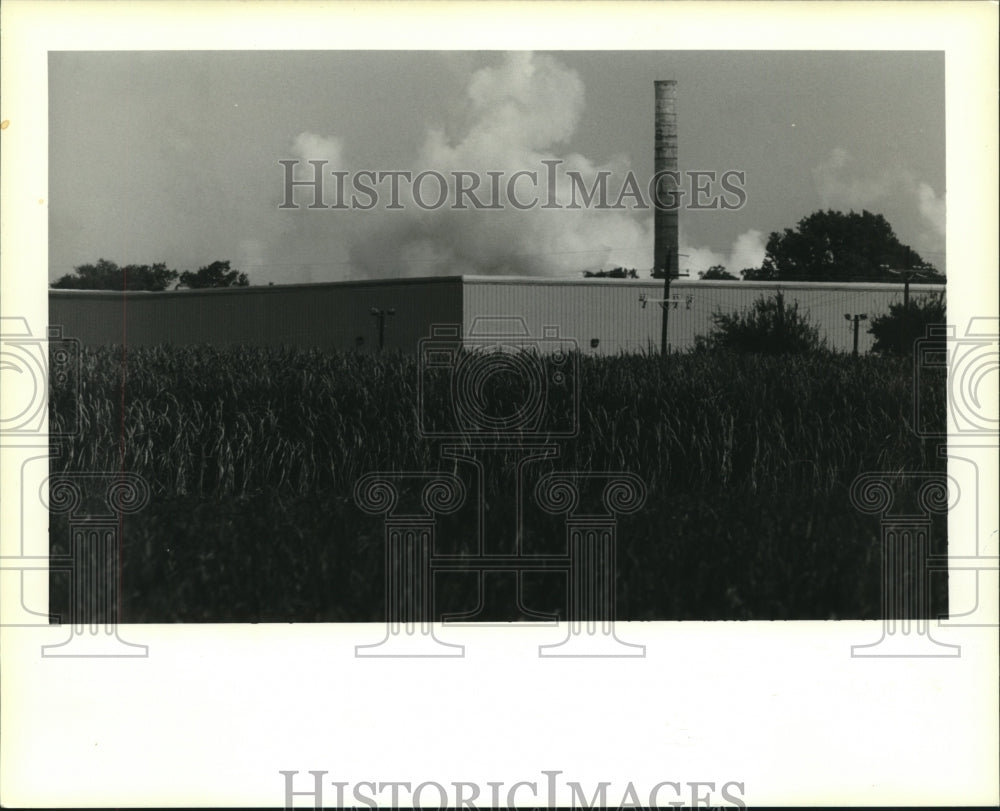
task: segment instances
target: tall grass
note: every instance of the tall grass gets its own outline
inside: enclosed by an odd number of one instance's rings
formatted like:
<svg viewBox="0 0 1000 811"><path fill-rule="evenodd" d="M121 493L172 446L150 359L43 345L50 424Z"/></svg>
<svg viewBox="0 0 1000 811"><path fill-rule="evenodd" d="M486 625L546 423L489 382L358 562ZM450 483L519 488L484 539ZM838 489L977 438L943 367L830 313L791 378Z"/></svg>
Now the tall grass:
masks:
<svg viewBox="0 0 1000 811"><path fill-rule="evenodd" d="M380 520L361 513L350 499L356 479L373 470L431 470L443 467L437 442L418 435L418 361L415 357L257 348L108 348L85 351L81 375L53 393L53 431L77 419L81 430L52 461L53 469L71 471L129 470L145 476L154 495L148 507L127 519L123 557L123 617L131 621L378 620L382 610L382 549ZM633 471L649 488L646 506L619 523L619 617L636 619L876 617L879 610L879 520L852 509L847 490L861 472L943 470L944 460L911 430L915 384L911 360L893 357L832 355L762 356L711 351L665 356L576 357L581 393L578 435L560 441L561 453L549 466L565 469ZM528 577L525 586L542 609L562 610L565 585L541 575ZM455 576L453 587L435 593L440 610L464 610L476 605L475 587ZM921 378L922 421L944 425L945 391ZM424 407L439 415L453 407L448 375L426 379ZM503 377L488 393L501 413L527 395L517 377ZM510 451L485 468L487 493L511 474L518 456ZM475 516L460 512L451 524L461 549L471 544ZM524 544L545 547L552 523L527 526ZM52 550L65 551L65 518L52 516ZM53 575L53 611L66 599L66 587ZM933 611L943 611L946 594L938 582ZM498 524L513 505L492 505ZM934 527L940 544L946 529L943 519Z"/></svg>
<svg viewBox="0 0 1000 811"><path fill-rule="evenodd" d="M433 469L439 464L436 443L418 436L417 358L399 355L327 354L309 351L252 348L228 349L198 348L132 349L124 357L117 347L85 353L79 399L80 432L56 463L68 470L131 470L146 476L156 492L221 497L276 490L288 493L349 492L360 475L375 469ZM857 473L868 470L925 469L941 462L911 430L914 380L909 360L872 356L855 359L830 353L773 357L710 352L667 356L578 357L581 399L578 436L561 441L560 465L581 469L628 469L642 476L650 487L693 492L722 487L756 492L777 487L816 491L849 484ZM446 379L425 392L425 409L442 413L454 407ZM492 396L515 404L527 395L513 375ZM944 419L943 391L923 391L924 411ZM68 414L56 414L55 427L68 423Z"/></svg>

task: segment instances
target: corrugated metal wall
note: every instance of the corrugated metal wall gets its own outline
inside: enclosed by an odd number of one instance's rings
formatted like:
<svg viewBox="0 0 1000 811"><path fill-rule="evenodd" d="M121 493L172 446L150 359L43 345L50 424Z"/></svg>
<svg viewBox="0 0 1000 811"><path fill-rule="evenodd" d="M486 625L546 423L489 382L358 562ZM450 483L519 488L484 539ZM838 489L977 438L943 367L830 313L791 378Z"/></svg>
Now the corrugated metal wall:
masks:
<svg viewBox="0 0 1000 811"><path fill-rule="evenodd" d="M663 286L659 281L595 279L565 280L483 277L442 277L432 278L155 293L132 292L127 294L93 291L50 291L50 322L89 346L127 342L134 346L160 344L273 345L372 350L378 346L377 321L370 308L395 309L396 314L386 319L385 348L413 351L435 324L460 324L468 336L478 317L480 331L507 333L511 326L488 319L521 317L530 336L542 337L544 327L555 327L562 337L575 340L582 352L596 354L659 350L662 308L652 300L662 298ZM871 318L888 311L890 303L902 300L901 285L743 282L673 281L670 292L681 300L677 306L670 305L668 322L670 347L682 350L693 346L696 336L711 332L713 312L748 310L756 299L783 290L787 303L798 302L834 350L851 351L853 328L843 315L865 313L869 318L859 331L859 351L869 351L873 340L866 330ZM940 291L942 286L910 285L913 296ZM639 300L642 294L651 299L644 308Z"/></svg>
<svg viewBox="0 0 1000 811"><path fill-rule="evenodd" d="M507 279L484 277L465 277L465 331L470 332L476 319L503 316L522 316L531 335L540 336L544 327L557 327L561 336L574 339L586 354L606 354L648 350L659 351L662 310L652 299L663 299L662 281L593 279L581 280ZM682 299L677 306L669 305L668 336L671 348L683 350L693 346L697 335L707 335L713 327L711 315L716 311L729 312L749 310L756 299L782 291L788 307L797 302L832 348L842 351L852 350L853 326L843 316L865 313L870 320L859 325L859 352L869 351L874 340L866 331L872 317L888 312L890 303L902 301L902 285L882 284L781 283L765 282L709 282L678 280L671 283L671 296ZM911 297L942 290L942 285L911 285ZM650 299L644 308L639 298L644 295Z"/></svg>
<svg viewBox="0 0 1000 811"><path fill-rule="evenodd" d="M374 350L378 345L377 320L369 310L394 308L396 314L385 319L385 348L413 351L419 339L429 334L429 323L462 323L462 284L459 276L430 279L332 283L326 284L258 287L200 291L138 292L122 293L52 290L49 296L49 324L63 325L65 335L79 339L87 346L123 343L138 346L167 342L179 345L206 343L217 345L282 345L325 348Z"/></svg>
<svg viewBox="0 0 1000 811"><path fill-rule="evenodd" d="M662 284L602 279L574 281L531 279L527 280L480 277L466 277L465 294L465 332L470 334L478 318L480 326L492 327L492 317L517 316L523 318L531 335L542 336L544 327L556 327L559 335L576 341L582 351L588 354L604 354L660 348L660 309L654 304L641 309L640 294L659 295ZM597 348L590 347L593 340L599 341Z"/></svg>

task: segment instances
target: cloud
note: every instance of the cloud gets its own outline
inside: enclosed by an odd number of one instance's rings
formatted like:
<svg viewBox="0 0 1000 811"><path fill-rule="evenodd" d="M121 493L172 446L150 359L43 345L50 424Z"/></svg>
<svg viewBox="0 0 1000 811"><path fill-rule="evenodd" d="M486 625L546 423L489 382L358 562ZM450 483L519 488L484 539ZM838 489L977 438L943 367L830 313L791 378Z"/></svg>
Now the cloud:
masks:
<svg viewBox="0 0 1000 811"><path fill-rule="evenodd" d="M917 190L919 201L920 213L937 234L944 237L946 229L946 214L945 201L943 197L939 198L927 183L920 183Z"/></svg>
<svg viewBox="0 0 1000 811"><path fill-rule="evenodd" d="M824 208L839 208L843 207L859 209L867 208L888 196L899 179L884 172L878 175L862 174L852 156L845 150L840 147L833 149L829 157L813 169L814 182Z"/></svg>
<svg viewBox="0 0 1000 811"><path fill-rule="evenodd" d="M328 172L341 169L344 164L342 139L335 137L327 137L309 132L301 132L294 140L292 144L292 153L294 157L303 162L318 160L325 160L330 164L323 169ZM306 171L305 176L311 178L311 173Z"/></svg>
<svg viewBox="0 0 1000 811"><path fill-rule="evenodd" d="M813 171L815 187L823 207L844 210L876 210L886 216L902 242L907 243L925 258L941 270L945 270L945 195L938 196L931 185L908 170L892 170L885 168L873 172L860 165L847 150L837 147Z"/></svg>

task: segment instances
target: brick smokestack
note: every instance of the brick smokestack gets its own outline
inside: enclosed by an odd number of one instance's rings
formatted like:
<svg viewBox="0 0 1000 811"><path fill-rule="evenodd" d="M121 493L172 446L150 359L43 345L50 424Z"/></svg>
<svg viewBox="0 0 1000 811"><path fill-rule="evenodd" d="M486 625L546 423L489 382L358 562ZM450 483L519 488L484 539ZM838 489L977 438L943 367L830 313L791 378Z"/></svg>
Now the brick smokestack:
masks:
<svg viewBox="0 0 1000 811"><path fill-rule="evenodd" d="M657 197L663 204L675 206L668 210L662 210L658 205L654 209L654 276L660 278L678 275L678 252L679 248L678 211L674 203L677 199L675 193L679 186L676 112L676 80L657 80L655 84L655 138L654 171L658 179ZM664 172L672 172L672 176L664 177Z"/></svg>

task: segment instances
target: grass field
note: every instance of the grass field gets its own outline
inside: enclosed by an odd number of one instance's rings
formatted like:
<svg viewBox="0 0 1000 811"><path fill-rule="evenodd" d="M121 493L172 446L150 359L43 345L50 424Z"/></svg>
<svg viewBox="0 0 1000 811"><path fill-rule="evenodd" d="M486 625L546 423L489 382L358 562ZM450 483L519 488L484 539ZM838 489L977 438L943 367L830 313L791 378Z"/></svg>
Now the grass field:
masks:
<svg viewBox="0 0 1000 811"><path fill-rule="evenodd" d="M123 350L111 347L84 353L81 378L53 392L54 430L78 417L81 431L52 466L55 471L134 471L147 479L153 496L146 508L125 520L122 556L122 620L130 622L213 621L377 621L384 616L384 554L381 519L361 512L351 497L356 480L372 470L454 470L439 458L439 442L418 436L417 358L272 349L155 348ZM641 477L649 490L644 508L618 521L618 617L622 619L791 619L876 618L880 610L880 532L878 518L852 508L848 490L857 474L872 471L944 471L935 449L911 431L914 380L912 359L818 353L800 356L739 355L713 351L666 356L576 357L581 393L578 436L563 440L556 469L630 471ZM566 588L562 573L525 575L526 600L537 610L564 612ZM476 605L476 582L459 571L436 583L436 611L458 611ZM477 505L470 504L442 526L440 540L451 553L471 548ZM525 551L546 550L563 538L558 523L525 513ZM489 390L492 404L502 412L526 397L520 380L510 376ZM447 414L453 398L446 379L430 378L425 393L425 412ZM512 449L484 467L487 494L512 474L518 453ZM922 377L923 418L944 422L944 389ZM66 552L66 519L52 516L52 552ZM66 610L67 583L52 574L52 611ZM947 610L944 577L933 588L933 613ZM485 602L496 619L505 619L500 586ZM509 520L512 504L491 504L490 523ZM935 549L944 551L947 523L942 515L934 526Z"/></svg>

